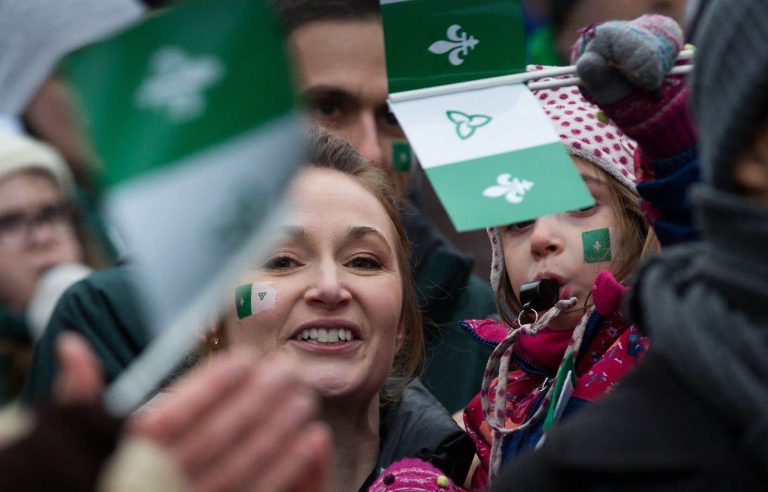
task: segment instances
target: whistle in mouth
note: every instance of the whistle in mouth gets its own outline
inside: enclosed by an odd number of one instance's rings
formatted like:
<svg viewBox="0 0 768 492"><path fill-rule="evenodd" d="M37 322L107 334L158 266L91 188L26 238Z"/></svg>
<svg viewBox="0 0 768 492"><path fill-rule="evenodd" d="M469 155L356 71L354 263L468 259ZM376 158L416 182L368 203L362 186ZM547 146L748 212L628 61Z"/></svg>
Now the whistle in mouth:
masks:
<svg viewBox="0 0 768 492"><path fill-rule="evenodd" d="M559 286L556 281L549 279L540 280L524 284L520 287L520 300L524 310L544 311L549 309L554 306L558 299Z"/></svg>

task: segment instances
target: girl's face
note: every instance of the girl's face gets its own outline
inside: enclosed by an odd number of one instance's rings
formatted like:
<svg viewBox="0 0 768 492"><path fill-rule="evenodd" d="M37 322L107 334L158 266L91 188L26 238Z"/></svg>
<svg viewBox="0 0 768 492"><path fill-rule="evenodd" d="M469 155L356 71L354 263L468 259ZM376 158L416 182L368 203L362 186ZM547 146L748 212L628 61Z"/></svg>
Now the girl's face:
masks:
<svg viewBox="0 0 768 492"><path fill-rule="evenodd" d="M536 220L507 225L500 228L507 275L517 297L523 284L542 279L553 279L560 285L559 299L577 297L579 306L583 306L589 295L596 276L601 270L612 269L612 258L615 254L610 248L618 242L617 233L616 205L612 202L608 190L598 169L583 159L574 156L574 162L596 202L596 206L571 212L542 217ZM561 313L550 325L550 329L563 330L574 328L582 312Z"/></svg>
<svg viewBox="0 0 768 492"><path fill-rule="evenodd" d="M286 224L284 241L271 252L265 263L241 278L242 284L253 284L251 302L253 314L238 320L233 310L227 324L227 336L232 345L248 345L264 356L279 352L292 359L304 379L325 398L342 397L369 401L378 394L390 371L404 334L401 318L403 292L400 271L395 252L397 241L394 227L383 207L372 194L351 177L340 172L326 169L307 169L297 177L290 191L294 212Z"/></svg>

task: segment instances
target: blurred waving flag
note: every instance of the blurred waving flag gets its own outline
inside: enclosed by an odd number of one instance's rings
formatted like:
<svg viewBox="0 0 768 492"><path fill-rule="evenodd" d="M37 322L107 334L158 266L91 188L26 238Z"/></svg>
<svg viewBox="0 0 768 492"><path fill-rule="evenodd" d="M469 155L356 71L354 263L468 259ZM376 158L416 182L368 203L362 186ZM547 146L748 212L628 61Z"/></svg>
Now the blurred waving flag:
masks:
<svg viewBox="0 0 768 492"><path fill-rule="evenodd" d="M540 216L581 208L593 203L592 198L567 154L551 122L526 86L521 83L498 85L482 89L466 88L442 95L430 94L430 88L492 78L525 71L525 49L522 0L381 0L391 107L408 138L426 174L457 230L463 231L534 219Z"/></svg>
<svg viewBox="0 0 768 492"><path fill-rule="evenodd" d="M147 318L158 338L108 392L108 403L117 412L129 411L195 344L199 330L228 297L233 276L269 246L270 225L275 222L284 189L302 159L301 131L294 111L289 72L282 49L281 37L265 2L256 0L190 0L144 21L106 41L83 49L64 59L60 72L71 88L86 131L101 167L105 212L125 240L130 259L136 265L136 283L147 309Z"/></svg>
<svg viewBox="0 0 768 492"><path fill-rule="evenodd" d="M146 9L139 0L0 0L0 99L0 115L15 116L23 113L25 108L63 55L101 38L139 19Z"/></svg>

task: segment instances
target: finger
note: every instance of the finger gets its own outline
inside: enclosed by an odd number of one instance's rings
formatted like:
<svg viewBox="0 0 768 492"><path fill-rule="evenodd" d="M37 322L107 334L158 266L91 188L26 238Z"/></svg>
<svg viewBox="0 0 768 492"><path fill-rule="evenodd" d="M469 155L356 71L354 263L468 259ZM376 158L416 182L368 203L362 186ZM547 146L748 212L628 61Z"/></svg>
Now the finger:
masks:
<svg viewBox="0 0 768 492"><path fill-rule="evenodd" d="M304 446L299 447L295 452L297 462L306 463L305 478L297 481L291 480L290 461L277 463L273 469L276 476L270 480L281 488L275 489L293 492L331 492L333 488L331 483L332 445L331 429L325 424L316 421L307 429ZM287 470L278 470L282 465Z"/></svg>
<svg viewBox="0 0 768 492"><path fill-rule="evenodd" d="M303 441L304 430L308 423L308 417L314 409L314 401L304 394L292 396L286 404L281 406L271 406L271 402L263 402L271 407L272 414L264 417L261 426L253 427L245 437L222 453L208 466L201 468L205 474L192 477L193 482L199 483L199 490L206 492L233 490L241 487L250 480L261 480L261 476L267 473L275 464L283 459L293 459L285 451L293 441Z"/></svg>
<svg viewBox="0 0 768 492"><path fill-rule="evenodd" d="M129 431L154 440L162 444L172 443L185 433L193 428L198 419L221 401L225 401L230 393L234 392L250 375L253 368L253 355L248 352L234 351L212 357L210 361L200 366L171 386L168 395L149 409L135 414L129 422Z"/></svg>
<svg viewBox="0 0 768 492"><path fill-rule="evenodd" d="M193 430L180 438L174 445L172 450L183 467L193 473L202 473L206 467L216 466L217 455L230 454L230 449L246 436L253 432L261 432L268 436L282 427L270 428L272 421L290 420L292 425L300 425L309 420L316 411L316 404L313 397L295 382L286 363L283 359L255 368L247 379L234 391L218 402L215 407L197 419ZM294 413L289 412L291 404L297 408Z"/></svg>
<svg viewBox="0 0 768 492"><path fill-rule="evenodd" d="M54 383L54 397L59 404L96 404L99 400L103 391L103 376L100 364L89 345L81 335L70 332L60 334L56 344L56 351L59 368L59 372Z"/></svg>

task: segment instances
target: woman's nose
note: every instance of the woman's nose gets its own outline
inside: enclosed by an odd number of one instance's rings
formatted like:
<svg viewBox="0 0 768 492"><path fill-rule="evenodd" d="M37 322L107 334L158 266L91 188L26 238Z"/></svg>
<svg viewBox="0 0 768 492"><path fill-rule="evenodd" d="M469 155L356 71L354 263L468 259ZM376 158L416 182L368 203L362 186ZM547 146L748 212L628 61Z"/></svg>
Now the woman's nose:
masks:
<svg viewBox="0 0 768 492"><path fill-rule="evenodd" d="M338 266L334 263L329 262L319 265L317 275L313 282L306 291L305 297L309 302L323 305L328 308L334 308L344 304L351 298L351 294L347 288L342 278Z"/></svg>
<svg viewBox="0 0 768 492"><path fill-rule="evenodd" d="M530 242L531 255L536 259L540 259L550 255L554 255L562 252L564 248L564 242L560 225L557 220L556 216L548 216L537 219L534 224Z"/></svg>

